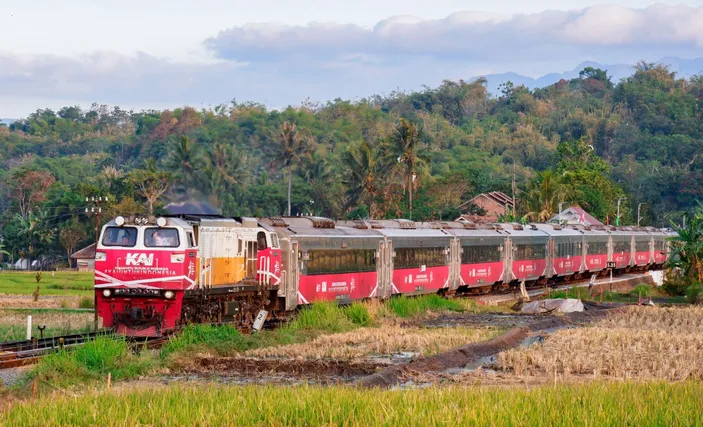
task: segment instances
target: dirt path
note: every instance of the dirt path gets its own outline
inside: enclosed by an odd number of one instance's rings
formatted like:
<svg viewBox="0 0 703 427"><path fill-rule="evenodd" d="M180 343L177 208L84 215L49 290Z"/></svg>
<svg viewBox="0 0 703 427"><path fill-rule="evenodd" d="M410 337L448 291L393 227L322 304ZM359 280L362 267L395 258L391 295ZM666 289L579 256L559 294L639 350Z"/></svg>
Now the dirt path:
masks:
<svg viewBox="0 0 703 427"><path fill-rule="evenodd" d="M496 355L502 351L516 347L537 333L587 323L604 317L613 312L625 310L625 307L603 308L591 306L589 311L573 313L561 316L550 316L520 327L513 328L502 335L487 341L469 344L450 351L433 356L418 359L404 365L392 366L356 381L355 384L364 387L389 387L399 383L407 376L415 375L419 372L439 372L454 368L459 368L478 363L483 359Z"/></svg>

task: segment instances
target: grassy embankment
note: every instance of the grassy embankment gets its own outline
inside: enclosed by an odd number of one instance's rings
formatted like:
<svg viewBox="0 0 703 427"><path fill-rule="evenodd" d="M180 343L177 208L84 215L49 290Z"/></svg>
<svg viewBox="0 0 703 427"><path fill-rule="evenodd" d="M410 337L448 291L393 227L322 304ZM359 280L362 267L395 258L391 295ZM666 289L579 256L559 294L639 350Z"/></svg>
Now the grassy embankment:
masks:
<svg viewBox="0 0 703 427"><path fill-rule="evenodd" d="M466 388L454 387L420 389L399 391L366 390L344 387L208 386L173 386L135 391L93 393L77 398L53 398L19 404L0 416L0 424L17 426L42 425L117 425L122 426L145 425L443 425L653 425L702 425L703 419L700 402L703 398L703 386L700 382L672 383L595 383L587 385L514 389L479 387Z"/></svg>
<svg viewBox="0 0 703 427"><path fill-rule="evenodd" d="M367 347L369 354L375 350L401 351L418 350L440 351L451 345L482 339L497 332L494 328L482 331L467 328L448 334L451 339L443 344L437 344L445 339L441 334L418 331L417 335L425 335L423 340L401 335L396 339L390 339L397 329L386 329L386 345L379 337L379 333L394 322L434 311L463 311L476 309L470 301L449 300L436 296L426 296L418 298L401 297L388 303L356 303L346 307L340 307L333 303L317 303L299 312L292 321L274 330L244 335L231 326L190 325L169 341L158 353L146 351L139 356L129 353L125 341L106 338L100 338L74 351L63 352L42 359L29 375L49 384L64 387L104 379L109 371L115 379L128 378L144 374L155 368L167 366L178 367L179 359L190 360L195 352L230 356L243 355L250 351L306 343L329 336L357 333L359 341L374 341L376 346ZM334 348L337 344L332 338L325 348ZM295 347L290 350L295 354Z"/></svg>
<svg viewBox="0 0 703 427"><path fill-rule="evenodd" d="M646 284L640 284L628 292L621 293L615 292L603 291L602 298L602 302L615 302L634 303L638 302L639 298L651 297L656 303L675 304L687 303L685 297L668 295L659 288L656 288ZM543 297L556 298L569 298L599 301L601 300L601 293L594 291L593 295L590 295L586 287L574 287L565 290L551 291Z"/></svg>

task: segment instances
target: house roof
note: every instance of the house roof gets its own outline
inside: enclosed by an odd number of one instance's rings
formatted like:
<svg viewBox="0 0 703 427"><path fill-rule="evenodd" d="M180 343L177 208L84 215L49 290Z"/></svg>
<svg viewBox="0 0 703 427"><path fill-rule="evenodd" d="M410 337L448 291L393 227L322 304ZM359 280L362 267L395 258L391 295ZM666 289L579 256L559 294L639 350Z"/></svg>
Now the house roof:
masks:
<svg viewBox="0 0 703 427"><path fill-rule="evenodd" d="M571 224L600 225L604 224L598 220L580 207L576 206L572 206L565 209L559 214L555 215L549 222L556 222L565 221Z"/></svg>
<svg viewBox="0 0 703 427"><path fill-rule="evenodd" d="M94 243L84 248L77 251L71 255L72 260L73 259L91 259L95 258L95 245Z"/></svg>
<svg viewBox="0 0 703 427"><path fill-rule="evenodd" d="M513 199L505 194L501 192L491 192L487 193L482 193L475 196L466 202L465 202L459 206L460 208L471 204L477 199L481 197L487 198L503 206L507 205L512 208L513 204Z"/></svg>

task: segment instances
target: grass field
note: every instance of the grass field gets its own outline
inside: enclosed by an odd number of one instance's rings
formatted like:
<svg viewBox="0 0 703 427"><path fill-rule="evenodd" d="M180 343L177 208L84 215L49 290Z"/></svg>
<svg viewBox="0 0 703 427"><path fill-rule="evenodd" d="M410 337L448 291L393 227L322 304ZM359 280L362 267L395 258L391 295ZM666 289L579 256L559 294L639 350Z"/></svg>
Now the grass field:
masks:
<svg viewBox="0 0 703 427"><path fill-rule="evenodd" d="M12 272L6 271L0 273L0 294L15 295L31 295L38 285L40 287L40 296L91 296L93 292L94 276L93 272L42 272L42 276L41 281L37 284L35 277L35 272Z"/></svg>
<svg viewBox="0 0 703 427"><path fill-rule="evenodd" d="M5 341L22 340L26 338L26 323L28 314L32 316L33 330L36 337L41 336L37 326L46 326L44 333L44 337L48 337L76 333L86 332L91 330L93 325L93 313L89 311L66 309L6 309L0 308L0 341Z"/></svg>
<svg viewBox="0 0 703 427"><path fill-rule="evenodd" d="M539 387L530 389L478 388L461 388L453 387L382 391L340 387L206 386L185 386L153 387L135 391L127 389L120 392L89 393L80 397L50 397L17 405L0 416L0 424L19 426L98 425L107 426L162 425L190 426L195 425L360 425L418 425L570 425L575 426L606 425L617 426L702 425L703 421L700 403L703 398L703 385L699 382L680 383L596 383L582 386Z"/></svg>

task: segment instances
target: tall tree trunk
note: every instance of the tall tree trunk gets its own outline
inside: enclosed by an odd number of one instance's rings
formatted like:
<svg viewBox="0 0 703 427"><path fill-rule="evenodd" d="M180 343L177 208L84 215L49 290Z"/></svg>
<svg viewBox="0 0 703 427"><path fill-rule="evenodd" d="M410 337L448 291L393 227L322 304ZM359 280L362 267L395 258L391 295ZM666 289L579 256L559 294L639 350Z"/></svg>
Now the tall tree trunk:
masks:
<svg viewBox="0 0 703 427"><path fill-rule="evenodd" d="M291 198L292 178L292 168L290 165L288 168L288 183L287 204L287 216L291 216Z"/></svg>
<svg viewBox="0 0 703 427"><path fill-rule="evenodd" d="M409 219L412 220L413 200L413 189L412 172L409 176Z"/></svg>

